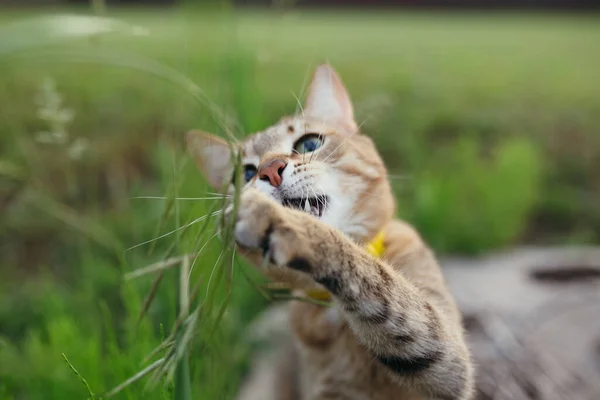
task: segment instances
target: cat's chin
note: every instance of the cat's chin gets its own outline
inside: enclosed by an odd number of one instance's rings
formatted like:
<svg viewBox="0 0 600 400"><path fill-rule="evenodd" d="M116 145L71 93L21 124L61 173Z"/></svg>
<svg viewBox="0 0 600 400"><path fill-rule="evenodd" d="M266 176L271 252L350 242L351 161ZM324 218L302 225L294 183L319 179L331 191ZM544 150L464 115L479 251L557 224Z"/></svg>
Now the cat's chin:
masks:
<svg viewBox="0 0 600 400"><path fill-rule="evenodd" d="M328 202L329 200L327 196L314 196L316 197L302 198L283 198L282 204L286 207L306 212L311 215L317 218L321 218L324 214L327 209Z"/></svg>

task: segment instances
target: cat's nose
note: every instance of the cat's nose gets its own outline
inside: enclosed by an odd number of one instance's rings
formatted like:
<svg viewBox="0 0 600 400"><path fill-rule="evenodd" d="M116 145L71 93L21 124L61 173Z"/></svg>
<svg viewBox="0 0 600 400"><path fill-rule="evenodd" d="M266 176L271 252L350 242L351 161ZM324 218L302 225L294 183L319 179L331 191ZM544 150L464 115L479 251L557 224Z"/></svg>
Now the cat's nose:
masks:
<svg viewBox="0 0 600 400"><path fill-rule="evenodd" d="M258 178L264 181L269 181L272 186L277 187L281 186L282 180L282 174L287 164L284 160L280 159L274 159L260 166L258 170Z"/></svg>

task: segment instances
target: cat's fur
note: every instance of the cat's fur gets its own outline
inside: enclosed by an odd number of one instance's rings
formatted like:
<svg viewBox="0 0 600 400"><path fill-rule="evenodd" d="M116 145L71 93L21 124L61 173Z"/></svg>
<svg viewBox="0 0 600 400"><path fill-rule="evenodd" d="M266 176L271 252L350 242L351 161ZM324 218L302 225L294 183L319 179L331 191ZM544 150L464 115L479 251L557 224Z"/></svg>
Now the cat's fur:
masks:
<svg viewBox="0 0 600 400"><path fill-rule="evenodd" d="M472 398L473 370L464 338L460 315L446 287L436 259L415 231L405 223L394 219L395 205L384 165L371 139L358 131L349 97L339 78L329 65L321 65L316 71L302 112L248 138L239 146L244 164L253 164L260 172L246 184L241 195L239 214L235 224L235 238L241 250L258 267L266 265L265 273L277 280L288 282L296 289L326 288L333 296L333 307L327 307L296 301L289 305L289 322L293 338L281 365L274 359L259 367L271 373L255 399L323 400L328 399L427 399L464 400ZM231 181L232 169L227 144L216 137L198 132L189 132L187 140L200 168L214 186L221 188ZM303 211L284 207L286 197L313 197L327 195L328 204L320 218ZM307 133L318 133L323 139L323 145L310 154L299 154L292 151L295 142ZM382 230L385 235L385 253L380 260L365 251L364 245ZM282 161L286 167L277 171L280 178L275 184L263 173L272 163ZM250 399L253 388L251 384L242 394L242 400Z"/></svg>

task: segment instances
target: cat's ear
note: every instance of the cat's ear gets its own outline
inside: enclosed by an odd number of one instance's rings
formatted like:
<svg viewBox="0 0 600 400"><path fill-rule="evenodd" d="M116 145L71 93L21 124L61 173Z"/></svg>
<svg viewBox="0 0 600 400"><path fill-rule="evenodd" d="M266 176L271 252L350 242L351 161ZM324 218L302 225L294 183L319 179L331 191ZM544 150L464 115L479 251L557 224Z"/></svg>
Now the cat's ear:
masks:
<svg viewBox="0 0 600 400"><path fill-rule="evenodd" d="M229 144L219 137L200 131L191 131L186 134L186 140L188 149L193 156L199 169L211 185L216 189L220 189L227 184L233 173L233 166L231 160L231 149Z"/></svg>
<svg viewBox="0 0 600 400"><path fill-rule="evenodd" d="M310 85L305 103L304 110L304 115L325 121L332 121L339 122L352 127L356 126L354 119L353 109L350 97L340 78L332 67L326 63L317 67Z"/></svg>

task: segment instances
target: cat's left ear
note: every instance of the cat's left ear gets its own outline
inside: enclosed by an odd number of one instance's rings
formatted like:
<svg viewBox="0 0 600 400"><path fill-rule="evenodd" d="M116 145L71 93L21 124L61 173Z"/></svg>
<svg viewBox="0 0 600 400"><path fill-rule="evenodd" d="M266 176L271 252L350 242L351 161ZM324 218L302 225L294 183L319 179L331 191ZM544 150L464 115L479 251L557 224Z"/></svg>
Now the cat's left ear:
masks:
<svg viewBox="0 0 600 400"><path fill-rule="evenodd" d="M304 111L304 115L324 121L329 121L341 123L352 128L356 128L353 109L350 97L340 78L332 67L326 63L317 67L308 90L307 98L305 102Z"/></svg>
<svg viewBox="0 0 600 400"><path fill-rule="evenodd" d="M186 140L188 149L193 156L199 169L214 188L220 190L228 183L233 173L233 164L231 161L231 147L226 141L216 136L200 131L191 131L186 134Z"/></svg>

